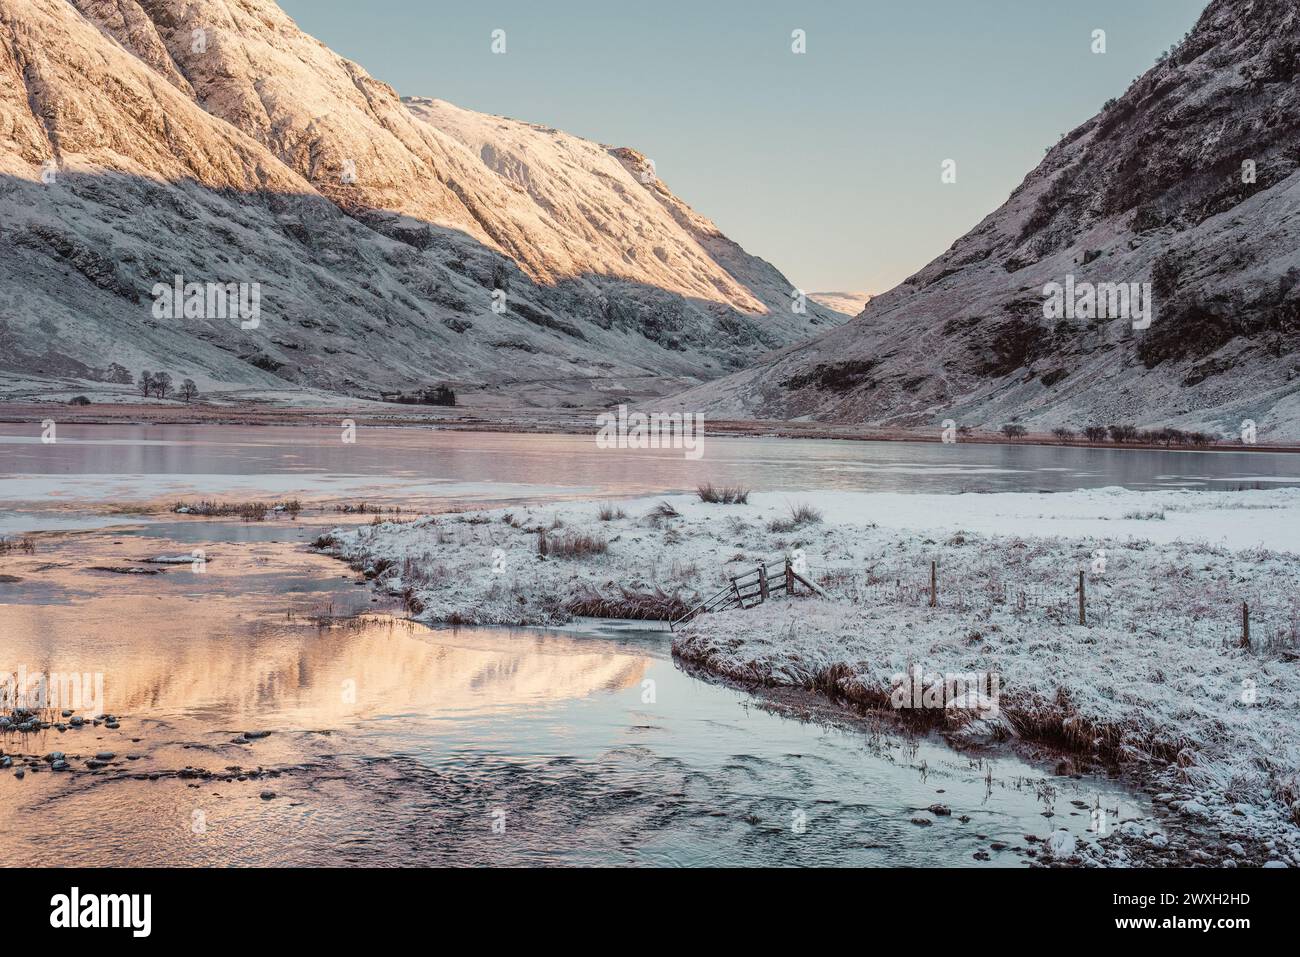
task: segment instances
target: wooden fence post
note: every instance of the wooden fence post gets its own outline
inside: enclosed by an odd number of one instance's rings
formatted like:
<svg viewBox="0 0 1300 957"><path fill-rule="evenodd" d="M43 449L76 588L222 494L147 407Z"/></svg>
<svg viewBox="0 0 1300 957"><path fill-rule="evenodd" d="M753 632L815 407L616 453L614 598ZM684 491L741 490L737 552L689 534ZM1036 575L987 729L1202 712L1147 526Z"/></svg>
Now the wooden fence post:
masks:
<svg viewBox="0 0 1300 957"><path fill-rule="evenodd" d="M766 564L759 565L759 576L760 592L762 601L765 602L769 599L769 587L766 569Z"/></svg>
<svg viewBox="0 0 1300 957"><path fill-rule="evenodd" d="M1080 569L1079 576L1078 593L1079 597L1078 601L1079 613L1079 624L1082 626L1086 625L1085 600L1085 572Z"/></svg>
<svg viewBox="0 0 1300 957"><path fill-rule="evenodd" d="M788 596L792 596L795 592L794 577L791 561L787 556L785 563L785 568L786 590Z"/></svg>
<svg viewBox="0 0 1300 957"><path fill-rule="evenodd" d="M930 600L930 607L937 607L937 561L932 560L931 565Z"/></svg>
<svg viewBox="0 0 1300 957"><path fill-rule="evenodd" d="M1241 648L1251 648L1249 610L1247 602L1242 601L1242 627Z"/></svg>

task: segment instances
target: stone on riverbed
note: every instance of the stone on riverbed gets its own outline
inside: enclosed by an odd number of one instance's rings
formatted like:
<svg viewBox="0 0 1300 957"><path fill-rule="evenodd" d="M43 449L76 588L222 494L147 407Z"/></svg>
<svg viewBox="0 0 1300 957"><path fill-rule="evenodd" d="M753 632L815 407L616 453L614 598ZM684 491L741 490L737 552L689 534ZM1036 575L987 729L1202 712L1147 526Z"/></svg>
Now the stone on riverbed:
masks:
<svg viewBox="0 0 1300 957"><path fill-rule="evenodd" d="M1046 843L1051 856L1058 859L1064 859L1076 854L1076 839L1072 833L1064 829L1060 829L1053 833Z"/></svg>

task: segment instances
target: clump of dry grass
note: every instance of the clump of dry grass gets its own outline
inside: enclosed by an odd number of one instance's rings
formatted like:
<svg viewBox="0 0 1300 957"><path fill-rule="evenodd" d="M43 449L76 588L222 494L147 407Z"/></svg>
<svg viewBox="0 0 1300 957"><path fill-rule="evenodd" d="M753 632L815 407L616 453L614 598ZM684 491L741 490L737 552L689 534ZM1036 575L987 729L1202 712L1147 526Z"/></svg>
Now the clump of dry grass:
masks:
<svg viewBox="0 0 1300 957"><path fill-rule="evenodd" d="M396 516L391 514L386 516L376 514L369 523L371 527L387 524L411 524L418 521L418 517L413 515L405 518Z"/></svg>
<svg viewBox="0 0 1300 957"><path fill-rule="evenodd" d="M657 587L653 592L634 592L621 587L617 596L605 596L588 584L563 606L569 614L577 616L639 620L660 620L669 621L686 613L692 605L676 590L670 594Z"/></svg>
<svg viewBox="0 0 1300 957"><path fill-rule="evenodd" d="M680 517L680 512L667 501L661 501L650 510L646 515L653 521Z"/></svg>
<svg viewBox="0 0 1300 957"><path fill-rule="evenodd" d="M697 486L697 495L702 502L714 504L747 504L751 490L738 486L715 486L710 482Z"/></svg>
<svg viewBox="0 0 1300 957"><path fill-rule="evenodd" d="M346 514L367 514L378 515L386 513L391 514L401 514L402 510L400 506L384 507L363 501L356 503L346 503L335 506L335 511Z"/></svg>
<svg viewBox="0 0 1300 957"><path fill-rule="evenodd" d="M539 532L539 554L543 556L552 556L562 558L583 558L608 552L608 542L603 538L586 533L572 531L552 537L543 532Z"/></svg>
<svg viewBox="0 0 1300 957"><path fill-rule="evenodd" d="M36 546L34 540L27 537L17 539L5 538L0 538L0 554L7 554L11 552L22 552L26 554L34 554Z"/></svg>
<svg viewBox="0 0 1300 957"><path fill-rule="evenodd" d="M615 506L611 503L602 503L599 508L597 514L598 519L603 522L608 522L627 518L626 512L621 508Z"/></svg>
<svg viewBox="0 0 1300 957"><path fill-rule="evenodd" d="M818 524L823 521L823 513L806 503L789 505L789 517L773 519L768 525L768 531L775 533L789 533L807 525Z"/></svg>
<svg viewBox="0 0 1300 957"><path fill-rule="evenodd" d="M227 503L205 500L193 503L177 502L173 507L172 512L207 517L238 517L244 521L264 521L270 513L285 512L296 518L302 508L301 502L295 498L284 502L264 502L258 501Z"/></svg>

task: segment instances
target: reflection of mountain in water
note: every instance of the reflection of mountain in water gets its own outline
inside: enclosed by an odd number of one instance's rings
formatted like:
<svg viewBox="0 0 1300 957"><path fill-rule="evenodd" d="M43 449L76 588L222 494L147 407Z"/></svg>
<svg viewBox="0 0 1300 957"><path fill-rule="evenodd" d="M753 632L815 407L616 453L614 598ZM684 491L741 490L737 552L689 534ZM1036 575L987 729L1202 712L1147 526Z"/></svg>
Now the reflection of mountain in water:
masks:
<svg viewBox="0 0 1300 957"><path fill-rule="evenodd" d="M104 671L108 711L140 716L151 712L201 714L209 718L234 719L272 716L297 729L328 727L344 721L405 712L433 711L463 717L585 697L599 691L615 691L634 686L646 671L647 659L613 651L601 642L540 633L497 631L473 634L436 632L402 619L377 618L331 627L293 623L241 633L220 610L206 618L191 605L183 623L164 613L161 622L148 612L131 620L112 618L95 627L99 638L93 662L81 647L50 647L48 636L76 633L47 623L18 642L18 655L27 669ZM58 615L63 609L47 608L44 613Z"/></svg>

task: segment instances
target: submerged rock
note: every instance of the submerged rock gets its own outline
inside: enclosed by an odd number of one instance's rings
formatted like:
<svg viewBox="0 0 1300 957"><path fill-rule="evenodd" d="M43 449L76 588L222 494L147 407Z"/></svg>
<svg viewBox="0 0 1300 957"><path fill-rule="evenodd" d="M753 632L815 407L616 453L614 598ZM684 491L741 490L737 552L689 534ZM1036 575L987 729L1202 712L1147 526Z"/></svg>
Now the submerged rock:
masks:
<svg viewBox="0 0 1300 957"><path fill-rule="evenodd" d="M1077 841L1073 834L1067 830L1061 829L1053 833L1047 841L1046 846L1051 856L1057 859L1064 859L1072 856L1076 853Z"/></svg>

